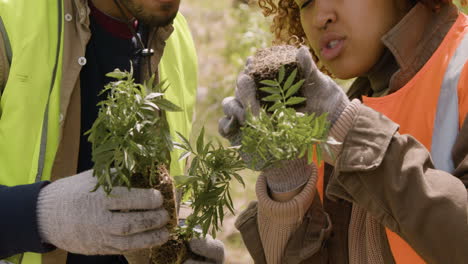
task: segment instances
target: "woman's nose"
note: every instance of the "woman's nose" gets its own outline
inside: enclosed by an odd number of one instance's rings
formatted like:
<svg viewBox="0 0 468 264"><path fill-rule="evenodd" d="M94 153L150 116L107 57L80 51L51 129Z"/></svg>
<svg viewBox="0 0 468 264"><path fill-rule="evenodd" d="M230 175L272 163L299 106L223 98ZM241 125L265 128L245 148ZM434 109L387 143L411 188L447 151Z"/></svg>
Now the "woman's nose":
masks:
<svg viewBox="0 0 468 264"><path fill-rule="evenodd" d="M314 13L314 26L319 29L326 29L326 28L330 23L334 23L335 22L337 18L337 14L336 14L334 5L333 0L315 0Z"/></svg>

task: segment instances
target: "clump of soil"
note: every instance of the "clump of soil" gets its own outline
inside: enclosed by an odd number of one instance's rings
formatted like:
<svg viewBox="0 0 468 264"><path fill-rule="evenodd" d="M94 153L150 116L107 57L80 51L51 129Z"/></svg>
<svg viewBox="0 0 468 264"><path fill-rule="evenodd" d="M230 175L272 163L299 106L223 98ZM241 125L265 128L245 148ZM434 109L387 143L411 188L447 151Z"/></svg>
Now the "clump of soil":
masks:
<svg viewBox="0 0 468 264"><path fill-rule="evenodd" d="M285 69L285 77L281 85L284 85L287 78L295 69L298 69L297 74L293 82L293 85L305 77L300 66L296 59L298 49L296 47L289 45L283 45L279 46L274 46L257 51L254 56L251 67L248 73L255 81L256 87L260 88L266 85L259 83L264 80L272 80L277 79L280 67L284 65ZM264 102L260 100L270 94L260 90L257 90L257 98L261 103L262 107L271 107L276 102ZM303 92L301 87L295 96L302 96ZM303 107L305 103L295 105L295 108Z"/></svg>
<svg viewBox="0 0 468 264"><path fill-rule="evenodd" d="M188 246L182 238L177 237L174 233L175 227L177 227L178 220L177 215L176 208L175 190L173 182L165 165L158 165L155 171L151 171L151 169L147 169L145 175L138 173L131 176L131 186L135 188L153 188L159 190L164 198L163 207L169 212L170 220L166 226L171 234L173 235L164 245L157 247L151 248L148 261L147 263L156 264L177 264L182 263L191 255ZM157 175L154 178L154 182L150 183L150 179L149 175Z"/></svg>

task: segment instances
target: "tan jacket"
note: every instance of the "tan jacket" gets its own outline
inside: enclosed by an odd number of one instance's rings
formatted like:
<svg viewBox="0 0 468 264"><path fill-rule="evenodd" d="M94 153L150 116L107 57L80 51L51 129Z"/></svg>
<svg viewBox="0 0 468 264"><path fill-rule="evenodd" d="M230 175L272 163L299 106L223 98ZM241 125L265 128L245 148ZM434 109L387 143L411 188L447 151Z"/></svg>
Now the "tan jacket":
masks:
<svg viewBox="0 0 468 264"><path fill-rule="evenodd" d="M90 11L87 0L64 0L64 31L63 74L61 86L60 101L60 119L62 123L60 137L60 141L52 172L51 180L55 180L77 174L77 169L80 138L80 114L81 110L80 101L80 72L84 61L86 47L91 36L89 27L90 23L89 15ZM164 50L165 42L173 31L172 25L162 28L156 28L152 30L149 36L149 42L156 53L151 58L151 69L156 73ZM0 95L8 77L8 65L3 43L0 34ZM66 252L60 250L56 250L43 255L43 264L64 264L66 261ZM142 61L141 70L143 80L149 75L147 61Z"/></svg>
<svg viewBox="0 0 468 264"><path fill-rule="evenodd" d="M315 197L301 224L290 238L286 246L281 263L349 263L348 227L350 223L352 203L357 204L374 216L382 224L379 243L382 250L382 256L385 263L394 263L383 226L391 227L427 260L432 263L468 263L468 198L467 194L468 178L468 116L465 121L452 151L452 156L456 168L452 176L442 171L434 170L429 152L411 136L398 134L398 125L388 119L383 119L368 107L361 105L353 125L349 131L343 146L343 150L335 168L325 165L325 176L326 196L322 205L319 199ZM348 93L350 98L359 98L363 95L374 96L381 96L395 91L402 87L417 73L433 54L458 16L456 6L446 5L438 13L434 13L419 3L408 15L385 36L382 40L388 52L369 74L356 80ZM258 228L258 217L257 202L253 202L237 219L236 226L240 231L247 247L256 263L266 263ZM445 210L433 211L427 208L435 205ZM372 147L364 142L373 142Z"/></svg>

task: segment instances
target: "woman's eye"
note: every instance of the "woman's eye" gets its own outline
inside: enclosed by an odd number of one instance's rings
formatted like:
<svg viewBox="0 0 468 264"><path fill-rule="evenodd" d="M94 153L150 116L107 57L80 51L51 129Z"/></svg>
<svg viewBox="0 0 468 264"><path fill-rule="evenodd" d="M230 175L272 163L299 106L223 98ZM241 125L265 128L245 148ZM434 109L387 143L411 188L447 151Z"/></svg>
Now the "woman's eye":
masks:
<svg viewBox="0 0 468 264"><path fill-rule="evenodd" d="M314 1L312 0L306 0L300 7L300 9L304 9L306 7L311 3Z"/></svg>

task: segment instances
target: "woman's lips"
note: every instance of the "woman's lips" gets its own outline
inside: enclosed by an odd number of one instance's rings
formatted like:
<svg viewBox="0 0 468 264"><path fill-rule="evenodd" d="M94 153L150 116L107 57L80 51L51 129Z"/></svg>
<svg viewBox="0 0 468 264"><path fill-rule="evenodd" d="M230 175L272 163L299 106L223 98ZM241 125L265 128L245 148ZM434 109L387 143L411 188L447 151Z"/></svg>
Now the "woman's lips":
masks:
<svg viewBox="0 0 468 264"><path fill-rule="evenodd" d="M320 40L320 58L329 61L334 59L339 56L342 52L344 48L346 38L344 36L334 33L325 33Z"/></svg>

